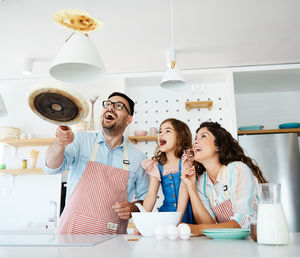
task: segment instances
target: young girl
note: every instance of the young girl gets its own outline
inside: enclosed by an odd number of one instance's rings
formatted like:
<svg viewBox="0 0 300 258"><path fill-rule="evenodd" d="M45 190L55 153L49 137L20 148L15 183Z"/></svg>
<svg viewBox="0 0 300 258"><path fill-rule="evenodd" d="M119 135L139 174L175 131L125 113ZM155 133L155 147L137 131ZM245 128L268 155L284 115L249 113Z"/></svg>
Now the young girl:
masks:
<svg viewBox="0 0 300 258"><path fill-rule="evenodd" d="M185 169L193 164L187 152L184 155L184 150L190 149L192 146L192 135L187 125L183 121L171 118L163 121L160 126L158 137L158 145L155 152L155 156L151 159L143 160L142 166L150 176L148 191L143 203L144 208L148 211L152 211L156 201L159 187L161 183L164 196L163 204L159 209L160 212L181 211L181 219L187 223L193 223L193 218L191 206L188 197L187 191L184 192L180 186L181 182L181 172L182 168ZM179 198L180 194L180 202L178 202Z"/></svg>
<svg viewBox="0 0 300 258"><path fill-rule="evenodd" d="M260 170L244 152L236 140L232 137L230 133L223 128L218 123L206 122L201 124L199 129L196 132L196 138L193 145L194 157L196 164L196 168L191 168L184 171L182 175L182 180L186 186L193 208L193 212L197 225L190 225L193 235L201 235L203 229L214 228L249 228L249 218L257 212L258 201L257 188L257 184L266 182ZM196 187L196 174L201 177Z"/></svg>

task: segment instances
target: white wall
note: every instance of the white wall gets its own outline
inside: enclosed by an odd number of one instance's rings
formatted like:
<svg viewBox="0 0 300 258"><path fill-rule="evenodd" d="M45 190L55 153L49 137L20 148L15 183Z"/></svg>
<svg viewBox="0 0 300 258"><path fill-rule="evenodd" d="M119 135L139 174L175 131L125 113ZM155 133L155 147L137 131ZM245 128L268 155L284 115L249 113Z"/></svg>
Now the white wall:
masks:
<svg viewBox="0 0 300 258"><path fill-rule="evenodd" d="M57 202L59 212L60 195L61 179L60 175L56 176L36 175L16 176L0 175L0 229L6 228L21 228L33 226L39 226L44 228L49 216L49 200ZM0 83L0 94L2 95L8 111L8 116L4 117L0 117L0 129L5 126L21 128L21 132L28 133L34 133L37 138L50 138L54 137L57 126L43 120L34 114L27 105L27 94L32 86L52 84L44 79L37 80L8 81ZM100 125L100 116L102 100L106 99L108 95L114 91L124 91L124 79L108 79L97 85L70 85L75 89L81 93L88 100L96 95L100 96L95 105L95 129L99 129ZM28 168L31 164L30 155L30 150L33 149L40 151L37 162L37 168L42 168L44 157L47 146L19 147L15 149L10 146L4 147L3 155L0 155L0 163L5 163L8 169L16 169L21 168L21 163L22 159L28 159ZM89 120L90 116L85 120Z"/></svg>
<svg viewBox="0 0 300 258"><path fill-rule="evenodd" d="M277 129L279 124L291 122L300 122L300 91L291 91L289 92L278 92L258 93L238 94L237 93L235 97L236 103L237 123L238 127L242 126L253 125L259 124L264 125L264 129Z"/></svg>

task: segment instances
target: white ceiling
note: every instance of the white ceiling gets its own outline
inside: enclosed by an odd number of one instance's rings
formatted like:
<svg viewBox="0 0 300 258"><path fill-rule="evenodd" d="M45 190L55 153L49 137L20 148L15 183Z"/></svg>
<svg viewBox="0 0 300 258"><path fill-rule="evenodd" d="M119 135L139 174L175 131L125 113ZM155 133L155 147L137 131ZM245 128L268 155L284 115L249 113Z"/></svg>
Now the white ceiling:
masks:
<svg viewBox="0 0 300 258"><path fill-rule="evenodd" d="M93 16L104 22L104 29L90 34L92 40L96 46L102 58L108 73L122 73L164 71L166 67L166 53L170 46L170 0L35 0L0 0L0 27L1 31L0 46L0 80L25 78L21 73L25 57L30 57L36 60L34 64L34 77L48 76L48 68L52 60L71 32L52 23L52 17L55 12L61 9L73 9L82 7ZM180 69L197 69L205 68L294 63L300 63L300 0L174 0L174 47L177 53L177 64Z"/></svg>

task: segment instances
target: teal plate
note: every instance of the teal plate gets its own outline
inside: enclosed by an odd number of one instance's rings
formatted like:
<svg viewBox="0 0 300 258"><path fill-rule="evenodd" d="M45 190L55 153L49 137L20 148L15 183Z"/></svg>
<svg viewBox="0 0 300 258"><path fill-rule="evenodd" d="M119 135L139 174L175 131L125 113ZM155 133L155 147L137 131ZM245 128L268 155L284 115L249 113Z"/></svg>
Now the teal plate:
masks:
<svg viewBox="0 0 300 258"><path fill-rule="evenodd" d="M262 125L250 125L252 126L247 126L239 127L238 129L243 131L252 130L259 130L263 129L264 126Z"/></svg>
<svg viewBox="0 0 300 258"><path fill-rule="evenodd" d="M285 124L280 124L279 127L281 129L286 129L295 128L299 128L300 127L300 123L283 123Z"/></svg>
<svg viewBox="0 0 300 258"><path fill-rule="evenodd" d="M250 235L250 231L248 230L236 228L226 228L222 229L209 229L203 230L203 233L207 236L214 239L242 239L247 237Z"/></svg>

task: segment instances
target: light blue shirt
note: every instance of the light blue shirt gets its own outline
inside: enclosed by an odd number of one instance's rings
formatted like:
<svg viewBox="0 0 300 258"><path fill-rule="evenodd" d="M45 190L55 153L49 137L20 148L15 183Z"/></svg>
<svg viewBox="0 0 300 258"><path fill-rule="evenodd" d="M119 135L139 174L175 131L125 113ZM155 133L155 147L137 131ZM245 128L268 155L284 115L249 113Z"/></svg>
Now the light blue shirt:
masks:
<svg viewBox="0 0 300 258"><path fill-rule="evenodd" d="M215 215L211 207L215 207L223 203L229 199L231 201L233 210L233 216L230 217L230 220L235 220L241 227L245 229L249 228L250 222L250 217L255 215L257 213L258 203L258 183L257 179L253 174L251 170L247 165L240 161L236 161L228 164L227 166L223 165L217 176L215 183L213 183L205 171L201 176L197 187L198 193L203 204L206 209L214 219Z"/></svg>
<svg viewBox="0 0 300 258"><path fill-rule="evenodd" d="M102 131L97 132L81 132L75 133L74 140L71 144L66 147L64 154L64 160L61 166L56 169L52 169L44 165L44 172L47 174L54 174L61 173L69 169L69 172L67 186L67 198L70 196L80 179L85 169L87 163L90 159L95 142L99 142L99 147L95 162L123 169L123 160L124 156L123 152L124 140L123 136L123 143L115 148L111 150L104 137ZM132 201L134 195L137 200L143 200L148 190L149 178L141 166L141 161L147 157L140 151L135 148L130 144L127 143L128 151L128 160L130 161L129 168L130 173L127 188L128 202Z"/></svg>

